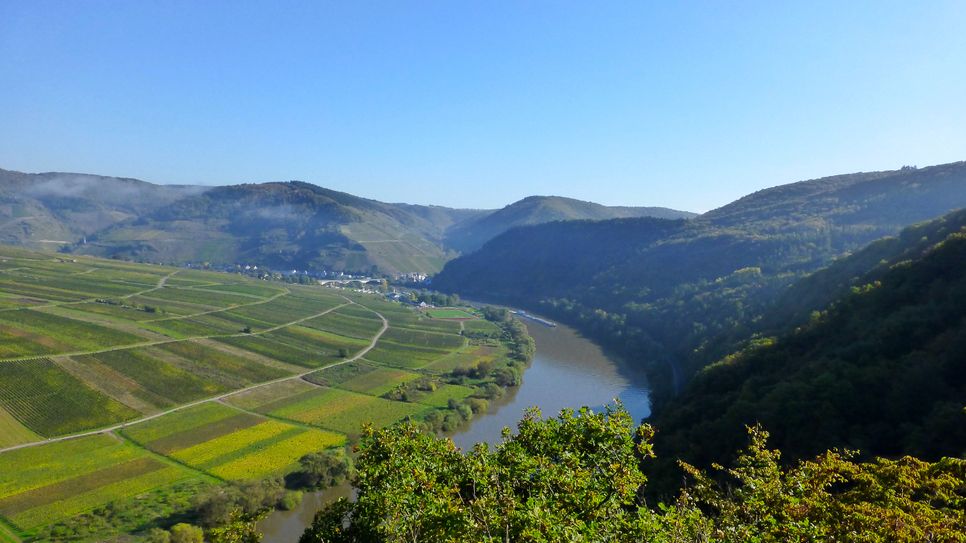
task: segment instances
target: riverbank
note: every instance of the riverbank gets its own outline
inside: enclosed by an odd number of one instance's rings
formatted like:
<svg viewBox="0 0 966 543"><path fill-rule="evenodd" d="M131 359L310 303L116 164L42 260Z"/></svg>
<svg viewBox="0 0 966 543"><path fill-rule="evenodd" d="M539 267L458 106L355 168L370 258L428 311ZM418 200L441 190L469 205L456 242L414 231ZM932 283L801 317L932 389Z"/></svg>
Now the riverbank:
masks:
<svg viewBox="0 0 966 543"><path fill-rule="evenodd" d="M555 415L561 409L586 407L599 408L618 397L637 420L649 415L649 389L642 373L637 380L630 378L625 367L595 344L568 326L559 324L553 328L533 323L526 327L537 345L534 357L524 373L520 386L509 389L502 398L492 401L487 412L478 415L455 431L446 434L460 447L466 450L478 442L499 443L503 426L514 427L527 407L538 406L545 416ZM345 488L306 495L304 503L293 511L276 511L259 525L264 534L263 543L294 543L311 521L315 513L324 503L348 495Z"/></svg>

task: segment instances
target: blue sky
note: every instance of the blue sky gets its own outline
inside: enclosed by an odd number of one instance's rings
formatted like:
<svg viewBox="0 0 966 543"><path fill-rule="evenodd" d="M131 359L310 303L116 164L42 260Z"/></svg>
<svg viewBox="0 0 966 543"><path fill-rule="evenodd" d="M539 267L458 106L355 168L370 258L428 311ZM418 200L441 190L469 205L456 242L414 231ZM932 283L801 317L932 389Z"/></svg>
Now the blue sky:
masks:
<svg viewBox="0 0 966 543"><path fill-rule="evenodd" d="M213 184L298 179L376 199L466 207L499 207L530 194L557 194L615 205L660 205L703 212L760 188L824 175L966 160L966 2L814 1L796 3L776 2L245 2L93 1L86 2L0 1L0 168L28 171L73 171L135 177L154 182Z"/></svg>

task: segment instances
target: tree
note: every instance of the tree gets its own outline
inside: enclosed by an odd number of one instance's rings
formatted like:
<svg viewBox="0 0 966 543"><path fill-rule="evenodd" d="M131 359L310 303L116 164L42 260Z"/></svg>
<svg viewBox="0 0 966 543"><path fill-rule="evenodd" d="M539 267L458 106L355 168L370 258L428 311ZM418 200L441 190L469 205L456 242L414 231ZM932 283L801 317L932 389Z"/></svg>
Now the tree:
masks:
<svg viewBox="0 0 966 543"><path fill-rule="evenodd" d="M256 524L261 518L265 516L265 512L254 514L244 514L238 511L234 511L228 523L223 526L208 530L206 535L208 543L259 543L262 539L262 535L258 530Z"/></svg>
<svg viewBox="0 0 966 543"><path fill-rule="evenodd" d="M504 442L493 452L483 443L465 456L451 442L420 431L416 425L406 424L377 431L368 428L359 450L358 500L354 503L342 500L322 510L300 542L397 541L560 541L607 539L606 534L633 534L638 514L634 506L638 488L645 480L639 469L640 461L650 454L650 427L635 427L629 414L622 408L609 408L603 413L565 411L557 418L541 420L539 410L531 410L519 424L517 435L505 434Z"/></svg>
<svg viewBox="0 0 966 543"><path fill-rule="evenodd" d="M931 464L910 457L856 464L848 451L831 451L790 468L782 468L780 451L767 449L767 433L759 427L749 428L749 443L729 470L717 465L712 475L682 462L681 466L690 481L673 503L650 506L641 497L646 478L640 470L641 463L652 457L652 429L647 425L636 426L620 404L601 412L564 410L558 417L542 420L537 410L530 410L512 435L508 429L495 451L481 443L465 455L449 441L421 431L411 423L375 431L369 427L359 447L357 501L340 500L319 512L299 543L425 542L448 541L510 542L609 541L757 543L892 542L966 542L966 460L949 458Z"/></svg>
<svg viewBox="0 0 966 543"><path fill-rule="evenodd" d="M153 528L147 532L146 539L147 543L171 543L171 535L168 531L158 528Z"/></svg>
<svg viewBox="0 0 966 543"><path fill-rule="evenodd" d="M748 428L750 443L730 469L714 466L722 477L714 477L685 463L680 463L693 481L686 494L688 500L710 513L717 539L725 543L804 541L922 542L966 542L966 460L949 458L931 464L908 456L897 460L879 459L865 463L852 463L853 451L830 451L787 470L780 467L781 451L767 449L768 433L758 426Z"/></svg>
<svg viewBox="0 0 966 543"><path fill-rule="evenodd" d="M196 526L184 523L180 523L173 526L170 531L170 543L203 543L204 539L204 534L202 529Z"/></svg>
<svg viewBox="0 0 966 543"><path fill-rule="evenodd" d="M341 449L331 449L320 452L307 454L299 459L300 469L285 479L291 479L296 486L306 488L325 488L339 484L347 480L352 472L352 465L351 458Z"/></svg>

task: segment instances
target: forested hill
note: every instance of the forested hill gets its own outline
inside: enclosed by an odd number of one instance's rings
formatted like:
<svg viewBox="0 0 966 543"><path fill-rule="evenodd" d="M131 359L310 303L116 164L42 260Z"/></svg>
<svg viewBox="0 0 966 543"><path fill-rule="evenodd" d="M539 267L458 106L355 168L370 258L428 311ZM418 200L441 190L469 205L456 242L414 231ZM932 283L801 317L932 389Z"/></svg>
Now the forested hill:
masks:
<svg viewBox="0 0 966 543"><path fill-rule="evenodd" d="M691 221L663 221L655 219L629 219L591 223L556 223L516 228L486 243L481 250L450 262L434 280L434 287L478 298L499 300L537 310L571 323L633 361L650 365L659 403L695 371L725 352L706 352L710 339L754 321L763 309L799 278L828 264L832 260L913 223L928 220L966 206L966 163L961 162L932 167L840 176L797 183L755 193Z"/></svg>
<svg viewBox="0 0 966 543"><path fill-rule="evenodd" d="M214 188L196 196L185 198L132 221L120 223L99 233L84 246L75 246L75 250L96 255L170 262L205 261L216 263L250 263L280 269L329 269L367 272L379 271L389 273L435 271L456 254L441 246L443 231L453 223L477 215L474 211L383 203L300 182L237 185Z"/></svg>
<svg viewBox="0 0 966 543"><path fill-rule="evenodd" d="M455 209L439 206L380 202L298 181L247 184L218 187L159 185L133 179L69 173L30 174L0 169L0 241L36 249L57 250L142 261L178 264L207 262L216 265L251 264L278 269L307 269L390 274L439 271L446 261L515 226L561 220L648 216L691 217L690 213L651 207L609 207L567 198L532 196L499 210Z"/></svg>
<svg viewBox="0 0 966 543"><path fill-rule="evenodd" d="M456 225L446 233L446 241L448 245L464 253L476 250L487 241L514 227L560 221L587 220L602 220L620 218L649 217L673 219L692 218L697 214L660 207L630 207L608 206L574 199L555 196L530 196L494 212Z"/></svg>
<svg viewBox="0 0 966 543"><path fill-rule="evenodd" d="M785 462L806 458L832 447L859 449L863 455L894 457L907 454L934 460L944 456L966 456L966 223L965 212L923 228L909 231L905 237L868 249L842 262L827 273L807 280L795 288L837 284L855 266L861 267L873 256L884 255L888 261L855 279L851 292L822 312L815 312L808 323L775 339L764 339L702 370L682 394L668 405L654 422L659 431L656 443L659 458L678 458L703 465L722 460L746 438L742 427L760 422L772 433L772 443L783 451ZM945 239L925 249L912 236L923 233L923 239L946 231ZM654 471L658 474L672 466L659 463ZM905 254L913 259L895 261Z"/></svg>

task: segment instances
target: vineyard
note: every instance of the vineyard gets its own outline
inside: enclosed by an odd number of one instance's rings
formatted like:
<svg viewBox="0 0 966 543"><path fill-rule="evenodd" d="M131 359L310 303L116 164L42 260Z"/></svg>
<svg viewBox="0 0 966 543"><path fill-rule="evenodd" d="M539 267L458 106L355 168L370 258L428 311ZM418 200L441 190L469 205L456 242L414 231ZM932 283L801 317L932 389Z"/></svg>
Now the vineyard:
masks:
<svg viewBox="0 0 966 543"><path fill-rule="evenodd" d="M502 358L506 350L465 337L462 329L500 331L494 325L471 320L463 323L437 319L381 297L328 288L259 281L242 276L77 257L68 261L56 255L0 247L0 465L0 542L45 538L73 519L139 502L138 515L152 515L153 506L170 511L201 486L280 475L293 471L305 454L343 447L367 425L386 426L405 419L451 421L453 404L479 394L486 379L448 376L452 370Z"/></svg>

